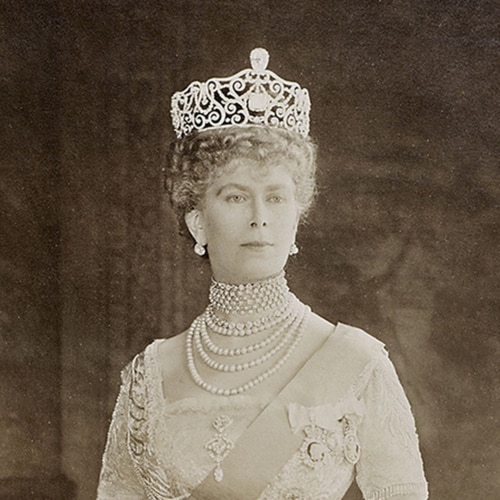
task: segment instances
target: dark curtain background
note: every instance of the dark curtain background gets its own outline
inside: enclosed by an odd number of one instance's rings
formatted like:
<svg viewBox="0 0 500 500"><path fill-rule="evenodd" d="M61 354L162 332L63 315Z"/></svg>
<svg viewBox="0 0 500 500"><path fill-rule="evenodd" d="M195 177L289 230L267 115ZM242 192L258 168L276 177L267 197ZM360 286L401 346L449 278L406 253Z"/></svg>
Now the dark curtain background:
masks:
<svg viewBox="0 0 500 500"><path fill-rule="evenodd" d="M247 66L250 49L264 45L271 54L270 69L309 88L313 105L311 131L319 146L319 197L315 209L299 234L300 253L288 267L289 280L296 294L326 318L363 327L386 343L412 404L419 430L432 499L499 499L499 316L498 253L499 196L498 131L498 8L493 1L329 0L177 0L5 1L0 6L0 498L94 498L106 432L123 365L153 338L173 335L184 329L205 304L209 270L178 236L162 190L161 165L172 134L169 113L169 96L192 81L232 74Z"/></svg>

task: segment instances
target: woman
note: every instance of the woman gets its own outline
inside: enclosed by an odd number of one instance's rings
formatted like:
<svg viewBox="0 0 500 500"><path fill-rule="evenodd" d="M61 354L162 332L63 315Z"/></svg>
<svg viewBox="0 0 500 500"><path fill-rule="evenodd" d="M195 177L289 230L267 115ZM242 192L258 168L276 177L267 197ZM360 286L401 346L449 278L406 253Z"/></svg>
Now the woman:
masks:
<svg viewBox="0 0 500 500"><path fill-rule="evenodd" d="M175 212L195 243L194 250L199 256L208 256L213 276L208 306L187 331L173 338L157 340L127 366L109 432L97 498L142 499L342 499L355 477L365 499L425 499L428 495L411 410L382 344L362 331L342 324L334 325L316 315L289 291L284 273L286 261L299 250L294 242L299 222L310 207L314 193L315 149L308 137L309 100L307 91L267 70L268 52L257 48L251 54L252 68L226 79L215 78L203 83L194 82L185 91L175 94L171 105L176 136L167 173L167 185Z"/></svg>

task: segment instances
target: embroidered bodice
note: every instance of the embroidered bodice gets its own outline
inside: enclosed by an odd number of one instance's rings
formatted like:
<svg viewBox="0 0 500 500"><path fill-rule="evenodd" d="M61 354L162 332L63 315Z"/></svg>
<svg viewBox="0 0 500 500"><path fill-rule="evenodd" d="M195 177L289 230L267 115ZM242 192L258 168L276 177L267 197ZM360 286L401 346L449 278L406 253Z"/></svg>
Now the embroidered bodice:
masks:
<svg viewBox="0 0 500 500"><path fill-rule="evenodd" d="M356 362L345 364L356 367L345 394L335 401L321 400L329 394L324 385L335 384L335 380L318 380L317 388L319 404L305 405L300 401L291 402L286 409L287 419L278 424L287 427L299 444L288 459L260 493L258 500L284 499L341 500L355 477L365 499L378 500L406 494L419 499L427 498L425 479L411 410L393 367L380 343L363 332L340 324L333 335L341 334L349 339L349 351L344 355L356 357ZM252 395L222 396L207 395L170 402L165 398L158 355L159 344L170 340L159 340L152 343L127 366L122 375L122 384L110 427L98 492L98 500L115 499L185 499L213 471L219 456L223 470L225 455L266 404ZM243 490L240 498L248 498ZM246 469L243 474L252 475Z"/></svg>

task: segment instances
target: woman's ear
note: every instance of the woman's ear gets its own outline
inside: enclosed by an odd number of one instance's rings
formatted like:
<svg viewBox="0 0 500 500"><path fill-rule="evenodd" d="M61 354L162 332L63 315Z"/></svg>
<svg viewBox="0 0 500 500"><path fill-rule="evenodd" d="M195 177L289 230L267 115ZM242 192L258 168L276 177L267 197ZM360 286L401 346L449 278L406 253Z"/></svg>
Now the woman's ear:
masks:
<svg viewBox="0 0 500 500"><path fill-rule="evenodd" d="M300 222L300 221L302 214L301 209L297 210L297 215L295 223L295 228L294 226L295 233L297 233Z"/></svg>
<svg viewBox="0 0 500 500"><path fill-rule="evenodd" d="M189 231L197 243L203 246L207 245L207 240L204 229L203 224L201 212L197 209L194 209L189 212L185 214L185 221Z"/></svg>

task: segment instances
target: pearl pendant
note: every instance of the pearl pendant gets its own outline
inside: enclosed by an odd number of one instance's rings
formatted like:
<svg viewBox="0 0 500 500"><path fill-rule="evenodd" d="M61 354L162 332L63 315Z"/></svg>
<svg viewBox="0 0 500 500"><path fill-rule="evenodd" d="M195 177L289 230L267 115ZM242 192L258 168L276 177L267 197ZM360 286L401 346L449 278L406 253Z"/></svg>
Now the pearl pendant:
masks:
<svg viewBox="0 0 500 500"><path fill-rule="evenodd" d="M216 482L220 482L223 480L223 476L224 476L222 468L221 469L220 464L217 464L213 474L214 475L214 479Z"/></svg>

